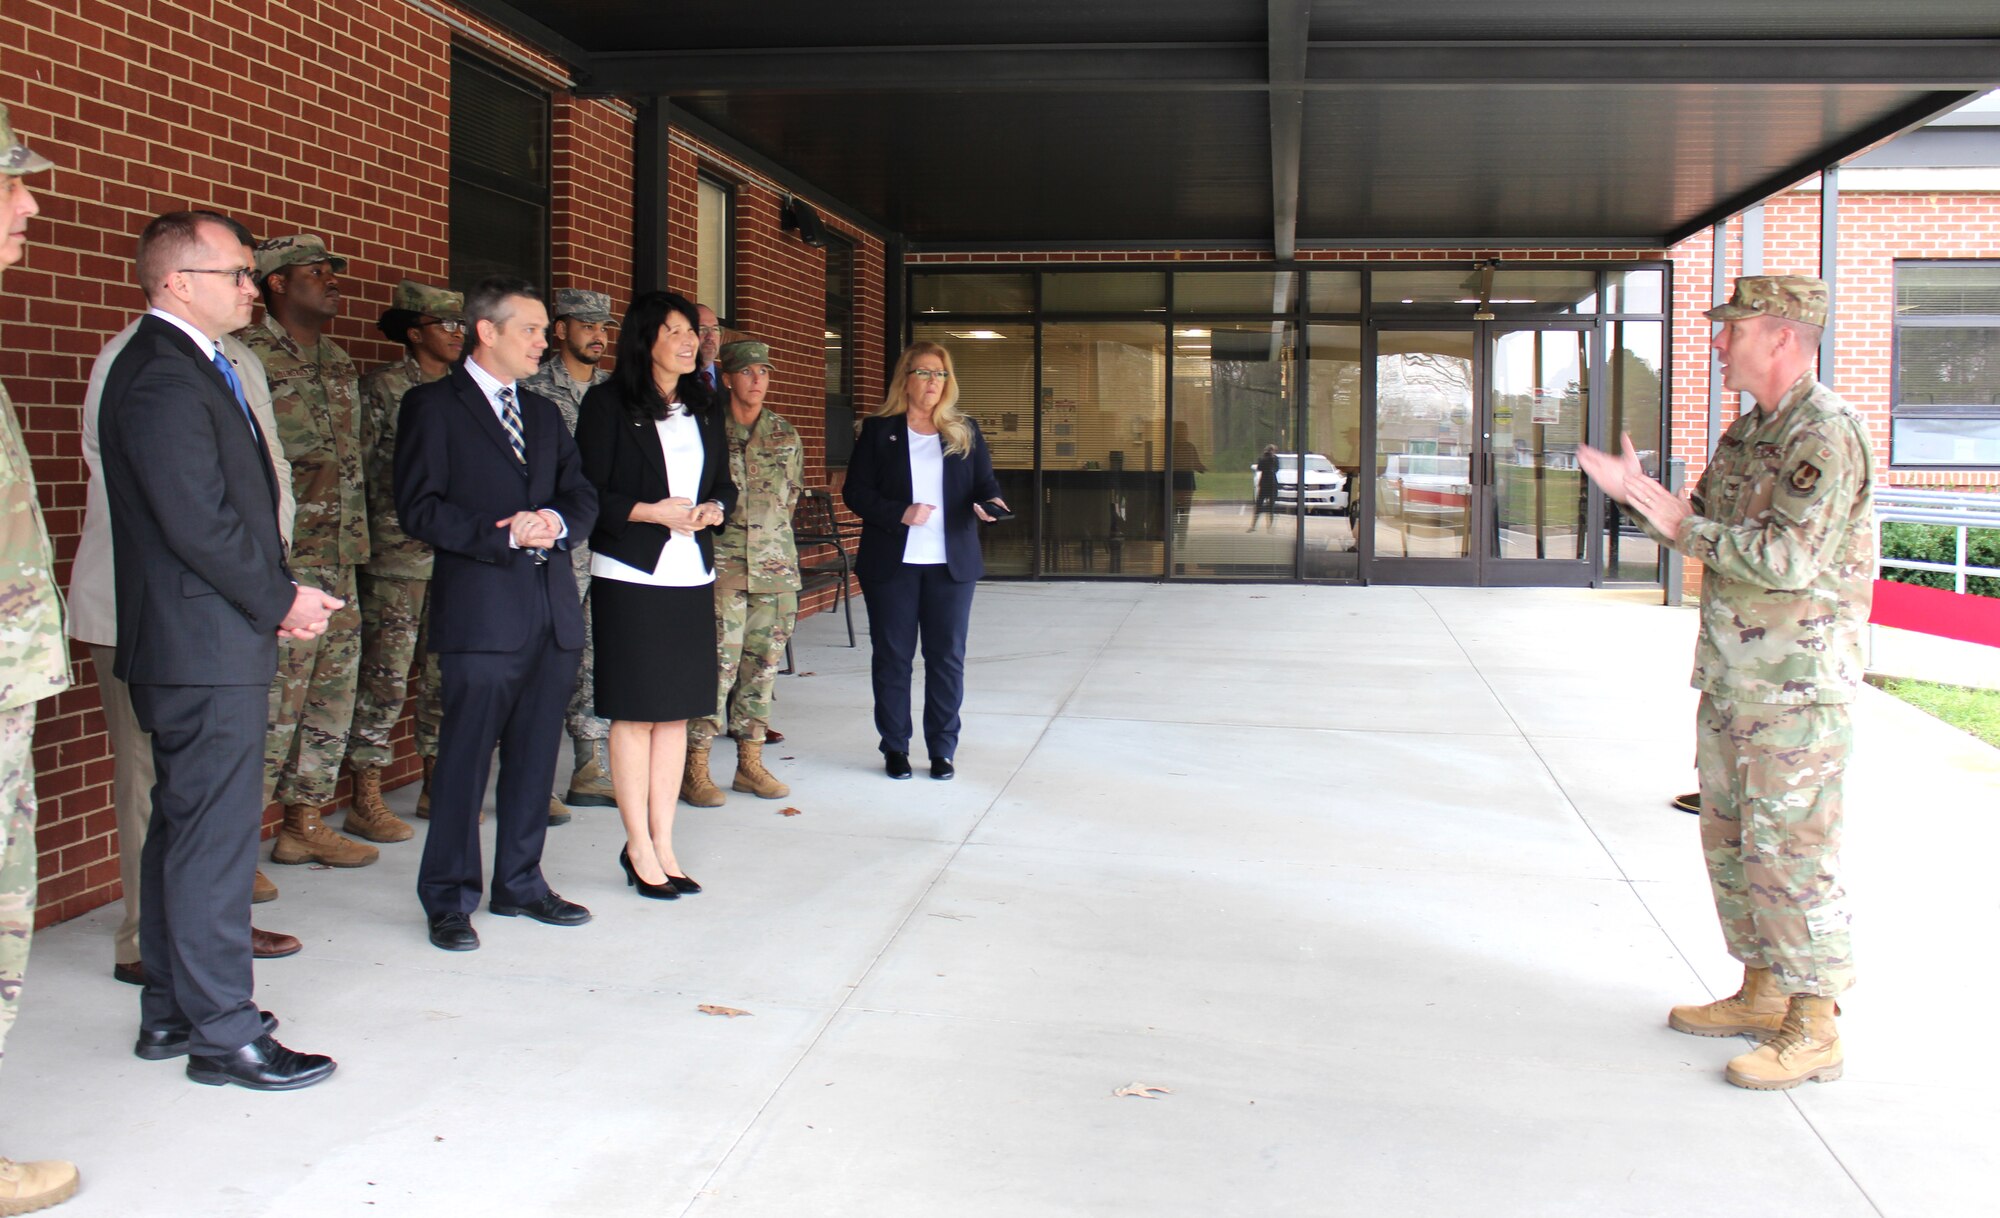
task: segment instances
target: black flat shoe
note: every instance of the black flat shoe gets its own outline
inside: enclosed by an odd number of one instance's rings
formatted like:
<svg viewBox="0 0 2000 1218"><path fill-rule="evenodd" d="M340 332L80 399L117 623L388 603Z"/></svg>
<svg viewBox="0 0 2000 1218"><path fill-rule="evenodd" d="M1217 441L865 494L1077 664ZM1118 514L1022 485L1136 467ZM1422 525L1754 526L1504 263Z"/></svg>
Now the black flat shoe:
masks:
<svg viewBox="0 0 2000 1218"><path fill-rule="evenodd" d="M672 883L672 877L668 877L668 883L656 885L637 879L636 871L629 858L629 847L621 847L618 861L627 878L628 887L635 887L642 897L659 900L676 900L680 894L678 886Z"/></svg>
<svg viewBox="0 0 2000 1218"><path fill-rule="evenodd" d="M951 780L955 775L955 768L951 759L946 758L942 759L933 759L930 764L930 775L934 780L945 781Z"/></svg>
<svg viewBox="0 0 2000 1218"><path fill-rule="evenodd" d="M117 981L138 986L144 986L147 980L143 961L135 961L129 964L120 962L115 964L111 974Z"/></svg>
<svg viewBox="0 0 2000 1218"><path fill-rule="evenodd" d="M895 751L883 751L885 771L890 778L900 780L912 777L912 770L907 752Z"/></svg>
<svg viewBox="0 0 2000 1218"><path fill-rule="evenodd" d="M589 922L592 916L589 910L579 904L567 901L552 891L532 903L521 905L489 902L489 912L499 916L525 916L545 924L560 926L576 926Z"/></svg>
<svg viewBox="0 0 2000 1218"><path fill-rule="evenodd" d="M680 893L692 894L701 892L703 887L689 876L676 876L669 874L667 878L670 885Z"/></svg>
<svg viewBox="0 0 2000 1218"><path fill-rule="evenodd" d="M445 913L432 916L429 921L430 928L429 937L432 944L440 949L450 951L465 951L476 950L480 945L479 937L471 924L469 915L464 913Z"/></svg>
<svg viewBox="0 0 2000 1218"><path fill-rule="evenodd" d="M175 1028L160 1030L140 1030L134 1049L135 1056L148 1061L170 1060L188 1054L192 1028L188 1024ZM278 1018L268 1011L260 1011L263 1035L269 1036L277 1030L279 1023Z"/></svg>
<svg viewBox="0 0 2000 1218"><path fill-rule="evenodd" d="M257 1091L285 1091L308 1087L324 1080L336 1070L336 1063L326 1055L299 1053L284 1047L267 1034L230 1054L218 1056L191 1055L185 1070L190 1081L215 1086L231 1084Z"/></svg>

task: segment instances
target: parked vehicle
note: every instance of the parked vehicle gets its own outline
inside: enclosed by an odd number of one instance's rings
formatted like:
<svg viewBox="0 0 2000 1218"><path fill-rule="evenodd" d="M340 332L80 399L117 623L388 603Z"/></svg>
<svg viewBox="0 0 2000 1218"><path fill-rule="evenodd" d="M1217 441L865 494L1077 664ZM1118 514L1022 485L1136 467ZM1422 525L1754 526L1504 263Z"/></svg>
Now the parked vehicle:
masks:
<svg viewBox="0 0 2000 1218"><path fill-rule="evenodd" d="M1381 501L1377 509L1385 514L1422 515L1440 515L1466 512L1470 503L1470 461L1468 456L1400 453L1388 455L1379 487Z"/></svg>
<svg viewBox="0 0 2000 1218"><path fill-rule="evenodd" d="M1307 452L1304 456L1304 511L1340 512L1348 509L1350 499L1346 476L1323 454ZM1276 453L1279 464L1277 475L1277 502L1280 510L1297 511L1299 502L1300 453ZM1254 491L1256 472L1253 464L1252 473Z"/></svg>

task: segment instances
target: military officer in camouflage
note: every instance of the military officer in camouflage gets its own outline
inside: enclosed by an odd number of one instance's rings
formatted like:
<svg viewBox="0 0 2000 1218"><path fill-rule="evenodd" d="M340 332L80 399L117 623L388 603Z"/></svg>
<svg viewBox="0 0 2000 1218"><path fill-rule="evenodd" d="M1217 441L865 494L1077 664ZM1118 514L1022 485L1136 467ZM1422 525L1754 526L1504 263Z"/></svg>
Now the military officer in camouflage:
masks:
<svg viewBox="0 0 2000 1218"><path fill-rule="evenodd" d="M709 755L713 739L726 729L737 740L737 767L731 789L775 800L791 793L762 762L774 683L796 620L801 583L791 521L803 482L803 444L794 427L764 406L772 372L768 346L760 341L736 341L720 347L717 363L729 400L726 433L738 501L715 540L715 589L718 623L718 690L716 715L690 722L688 755L682 798L694 806L719 806L726 798L711 780Z"/></svg>
<svg viewBox="0 0 2000 1218"><path fill-rule="evenodd" d="M1849 709L1863 674L1859 639L1869 614L1876 555L1871 447L1861 416L1813 376L1814 359L1830 310L1823 281L1790 275L1739 278L1731 301L1706 313L1721 325L1713 340L1728 388L1751 394L1757 403L1727 430L1687 504L1641 471L1629 438L1617 458L1584 447L1579 461L1606 494L1639 512L1650 534L1703 563L1701 618L1692 684L1702 692L1697 724L1702 843L1725 940L1746 971L1738 993L1714 1003L1674 1007L1669 1026L1698 1036L1756 1035L1764 1043L1727 1063L1727 1081L1751 1089L1779 1089L1841 1077L1843 1053L1835 1024L1836 996L1855 982L1847 912L1838 863L1843 818L1842 780L1852 742Z"/></svg>
<svg viewBox="0 0 2000 1218"><path fill-rule="evenodd" d="M611 373L599 364L607 352L614 321L610 296L600 292L569 288L555 291L549 355L537 373L521 384L555 402L571 434L575 432L581 399L591 387L605 381ZM571 559L580 594L585 597L585 642L576 685L566 715L566 729L573 742L574 764L568 792L551 806L552 823L569 819L564 804L586 807L615 807L608 749L609 722L594 714L594 649L588 603L591 554L586 540L571 539Z"/></svg>
<svg viewBox="0 0 2000 1218"><path fill-rule="evenodd" d="M359 667L361 618L355 573L370 557L359 380L352 360L325 332L340 308L345 259L330 253L317 235L291 235L264 240L255 247L256 268L266 312L263 321L236 334L263 361L285 455L291 464L296 504L291 569L299 583L320 588L344 602L316 640L282 639L279 666L271 691L266 756L266 796L284 804L284 819L270 855L274 863L361 867L377 861L378 849L337 834L321 821L321 808L332 805L353 719ZM348 831L380 841L410 836L407 824L374 821L359 804L346 818Z"/></svg>
<svg viewBox="0 0 2000 1218"><path fill-rule="evenodd" d="M377 324L383 335L405 347L405 357L370 371L361 379L362 433L370 547L368 561L358 574L361 603L361 658L346 760L354 779L354 810L349 813L349 831L376 841L406 841L415 831L388 808L382 798L382 771L392 760L391 734L407 700L410 671L419 654L433 555L430 546L403 533L395 511L392 476L398 417L402 397L411 387L444 377L463 352L465 319L463 294L404 278ZM436 754L440 711L436 659L425 656L417 694L416 743L427 785Z"/></svg>
<svg viewBox="0 0 2000 1218"><path fill-rule="evenodd" d="M68 649L53 566L54 557L37 496L30 459L11 401L0 386L0 602L7 610L0 618L0 1058L20 1000L33 929L37 887L36 808L32 750L36 704L70 685ZM0 104L0 270L17 264L26 252L25 224L40 211L22 176L51 168L53 164L21 143L13 131L6 107ZM0 1157L0 1213L25 1213L56 1204L75 1194L78 1169L66 1161L17 1162Z"/></svg>

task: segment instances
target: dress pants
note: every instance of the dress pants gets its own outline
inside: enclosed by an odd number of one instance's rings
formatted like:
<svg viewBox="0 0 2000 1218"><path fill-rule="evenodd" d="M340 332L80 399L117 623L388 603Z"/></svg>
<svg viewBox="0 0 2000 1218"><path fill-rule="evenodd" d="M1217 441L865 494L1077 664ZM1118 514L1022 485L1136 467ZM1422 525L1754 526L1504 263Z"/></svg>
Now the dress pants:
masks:
<svg viewBox="0 0 2000 1218"><path fill-rule="evenodd" d="M574 579L566 565L537 565L537 590L522 599L520 611L530 618L527 640L517 652L439 652L443 711L438 754L432 777L431 819L420 866L417 892L426 915L475 912L483 888L478 819L497 741L501 756L495 803L496 839L491 896L502 904L531 904L549 893L540 866L565 711L576 677L581 649L561 649L555 641L545 581Z"/></svg>
<svg viewBox="0 0 2000 1218"><path fill-rule="evenodd" d="M972 601L977 581L954 581L946 564L903 564L888 572L862 576L861 583L869 618L874 714L882 751L908 752L912 730L910 703L913 662L920 640L925 666L924 740L931 760L954 758L960 730L964 659Z"/></svg>
<svg viewBox="0 0 2000 1218"><path fill-rule="evenodd" d="M151 733L156 779L141 866L141 951L148 974L141 1000L141 1028L161 1032L191 1023L190 1053L225 1056L263 1035L262 1019L254 1002L249 902L260 836L267 687L135 685L129 690L139 726Z"/></svg>
<svg viewBox="0 0 2000 1218"><path fill-rule="evenodd" d="M113 794L125 915L114 936L114 963L130 964L141 960L139 941L142 854L150 813L151 790L155 780L151 741L137 723L129 688L114 673L116 648L92 643L89 647L98 680L102 706L113 755Z"/></svg>

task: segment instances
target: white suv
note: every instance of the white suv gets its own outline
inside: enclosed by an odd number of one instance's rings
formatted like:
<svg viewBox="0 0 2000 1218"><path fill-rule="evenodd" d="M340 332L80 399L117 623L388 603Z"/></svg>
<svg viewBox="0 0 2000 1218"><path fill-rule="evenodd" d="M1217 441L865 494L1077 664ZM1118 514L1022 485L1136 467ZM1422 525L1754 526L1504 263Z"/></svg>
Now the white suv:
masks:
<svg viewBox="0 0 2000 1218"><path fill-rule="evenodd" d="M1304 506L1306 511L1342 512L1350 505L1346 477L1325 455L1307 452L1304 456ZM1296 509L1299 497L1300 453L1277 453L1277 502L1281 508ZM1255 488L1255 468L1253 464L1253 492Z"/></svg>

